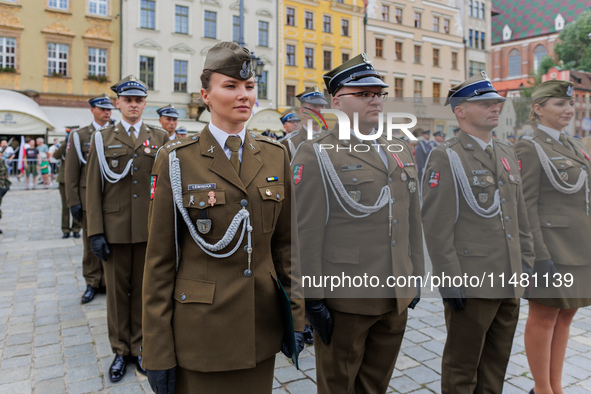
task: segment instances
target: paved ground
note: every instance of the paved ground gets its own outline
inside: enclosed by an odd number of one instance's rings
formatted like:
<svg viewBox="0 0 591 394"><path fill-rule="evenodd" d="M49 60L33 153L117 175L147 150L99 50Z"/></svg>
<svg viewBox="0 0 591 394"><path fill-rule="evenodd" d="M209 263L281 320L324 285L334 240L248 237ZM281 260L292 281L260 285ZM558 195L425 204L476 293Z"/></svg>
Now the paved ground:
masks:
<svg viewBox="0 0 591 394"><path fill-rule="evenodd" d="M131 368L121 382L112 385L106 376L112 357L107 335L105 295L98 295L91 304L80 305L80 297L85 286L81 271L82 244L80 240L61 239L60 220L60 199L57 189L28 191L22 190L24 184L15 182L12 190L5 196L2 207L4 216L0 223L4 233L0 238L0 393L84 393L89 392L112 393L151 393L147 379ZM439 393L440 358L445 338L445 330L441 301L436 298L424 299L415 310L410 311L407 331L400 356L390 385L392 393ZM583 309L578 312L572 327L564 374L565 393L591 393L591 309ZM281 354L277 358L273 393L315 393L315 371L313 347L308 347L301 356L301 371L295 370ZM523 334L527 308L526 303L522 308L507 375L504 393L526 393L533 386L523 346Z"/></svg>

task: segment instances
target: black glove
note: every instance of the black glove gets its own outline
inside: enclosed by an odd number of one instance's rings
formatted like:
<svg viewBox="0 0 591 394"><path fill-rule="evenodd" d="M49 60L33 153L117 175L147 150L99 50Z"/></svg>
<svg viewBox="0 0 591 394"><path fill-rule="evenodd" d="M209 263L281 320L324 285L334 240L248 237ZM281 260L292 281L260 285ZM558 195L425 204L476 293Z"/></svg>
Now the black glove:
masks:
<svg viewBox="0 0 591 394"><path fill-rule="evenodd" d="M459 311L464 310L465 306L465 291L463 287L445 287L447 288L440 287L439 291L444 301L447 302L454 311Z"/></svg>
<svg viewBox="0 0 591 394"><path fill-rule="evenodd" d="M174 394L175 390L176 380L176 367L165 370L147 370L147 375L150 386L154 393L159 394Z"/></svg>
<svg viewBox="0 0 591 394"><path fill-rule="evenodd" d="M71 214L74 220L81 222L82 218L82 212L83 212L81 204L76 204L78 205L71 206L70 209Z"/></svg>
<svg viewBox="0 0 591 394"><path fill-rule="evenodd" d="M304 334L303 332L296 331L294 334L295 340L296 352L299 356L299 353L303 350L305 346L304 338ZM287 343L284 340L282 343L282 347L281 351L286 357L291 358L292 354Z"/></svg>
<svg viewBox="0 0 591 394"><path fill-rule="evenodd" d="M554 263L551 259L546 260L542 260L534 262L534 272L538 274L539 277L548 274L549 276L549 282L553 282L553 275L559 273Z"/></svg>
<svg viewBox="0 0 591 394"><path fill-rule="evenodd" d="M334 321L324 300L316 300L314 301L306 301L305 306L306 314L311 325L318 335L324 344L330 344Z"/></svg>
<svg viewBox="0 0 591 394"><path fill-rule="evenodd" d="M106 240L104 234L97 234L89 237L90 241L91 250L94 255L102 261L107 261L107 257L111 254Z"/></svg>
<svg viewBox="0 0 591 394"><path fill-rule="evenodd" d="M524 288L524 291L523 298L528 299L530 295L532 285L531 281L532 281L533 270L532 269L529 265L524 262L522 262L522 273L524 273L528 275L529 279L529 284L528 286Z"/></svg>
<svg viewBox="0 0 591 394"><path fill-rule="evenodd" d="M417 288L417 295L411 302L408 307L412 309L414 309L419 302L420 300L421 293L421 289L418 285Z"/></svg>

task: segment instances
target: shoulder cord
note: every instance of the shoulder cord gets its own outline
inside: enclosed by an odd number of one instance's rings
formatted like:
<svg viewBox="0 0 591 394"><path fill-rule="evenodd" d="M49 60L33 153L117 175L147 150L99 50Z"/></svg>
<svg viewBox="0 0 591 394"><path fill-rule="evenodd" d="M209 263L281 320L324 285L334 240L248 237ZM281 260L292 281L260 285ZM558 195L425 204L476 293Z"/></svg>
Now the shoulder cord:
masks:
<svg viewBox="0 0 591 394"><path fill-rule="evenodd" d="M87 163L87 161L85 160L81 150L80 142L80 138L78 132L74 132L73 139L75 148L80 162L84 165L88 164Z"/></svg>
<svg viewBox="0 0 591 394"><path fill-rule="evenodd" d="M110 169L106 160L104 152L103 138L101 132L96 132L94 133L96 152L98 161L103 181L103 188L104 186L104 179L111 183L116 183L125 177L129 173L133 163L133 157L127 162L126 166L121 174L117 174Z"/></svg>
<svg viewBox="0 0 591 394"><path fill-rule="evenodd" d="M464 198L469 206L473 211L475 213L481 217L486 218L492 218L501 212L500 205L500 193L498 188L495 190L493 203L487 210L479 206L474 196L468 179L460 158L457 153L450 148L446 148L449 159L452 175L455 183L456 178L459 183ZM457 183L455 184L456 194L458 194L457 189ZM458 199L456 197L457 204L459 204ZM458 208L456 212L460 211Z"/></svg>
<svg viewBox="0 0 591 394"><path fill-rule="evenodd" d="M250 212L243 207L234 217L222 239L213 245L206 242L199 235L194 225L186 208L183 206L180 161L176 156L176 152L172 151L169 156L169 172L174 202L185 222L193 239L202 250L209 255L215 258L225 258L233 255L240 246L244 237L246 231L248 231L247 240L247 250L252 252L252 227L250 223ZM236 245L231 251L224 254L211 253L219 251L228 246L237 233L242 223L242 229L240 237ZM177 257L177 270L178 268L178 255Z"/></svg>
<svg viewBox="0 0 591 394"><path fill-rule="evenodd" d="M392 217L391 196L390 188L387 185L383 187L374 205L372 206L367 206L357 203L350 197L340 179L326 151L321 151L317 143L314 143L313 146L318 159L324 183L324 177L326 176L330 182L329 184L339 204L348 215L354 218L363 218L379 211L388 204L389 206L389 217ZM353 214L343 205L342 201L346 202L349 206L359 212L364 214L358 215ZM327 197L328 200L328 193L326 193ZM326 192L326 183L325 190Z"/></svg>

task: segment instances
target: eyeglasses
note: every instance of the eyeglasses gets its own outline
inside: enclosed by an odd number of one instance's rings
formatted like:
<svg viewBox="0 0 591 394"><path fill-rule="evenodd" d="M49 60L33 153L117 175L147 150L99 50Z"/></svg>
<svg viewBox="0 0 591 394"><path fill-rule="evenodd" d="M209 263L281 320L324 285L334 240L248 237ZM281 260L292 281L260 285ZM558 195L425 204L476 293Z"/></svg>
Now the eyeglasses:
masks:
<svg viewBox="0 0 591 394"><path fill-rule="evenodd" d="M349 96L353 96L361 98L362 101L367 102L371 102L375 96L376 97L381 101L384 101L387 97L388 96L388 92L379 92L379 93L368 91L364 91L362 92L350 93L346 94L342 94L336 97Z"/></svg>

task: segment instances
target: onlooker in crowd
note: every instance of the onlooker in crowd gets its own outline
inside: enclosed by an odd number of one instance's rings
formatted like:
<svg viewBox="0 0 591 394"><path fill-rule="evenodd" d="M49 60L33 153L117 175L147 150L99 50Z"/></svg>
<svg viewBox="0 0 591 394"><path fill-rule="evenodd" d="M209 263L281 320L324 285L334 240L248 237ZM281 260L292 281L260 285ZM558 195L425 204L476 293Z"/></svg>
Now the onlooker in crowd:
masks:
<svg viewBox="0 0 591 394"><path fill-rule="evenodd" d="M445 141L445 137L442 131L436 131L433 135L436 145L439 145Z"/></svg>
<svg viewBox="0 0 591 394"><path fill-rule="evenodd" d="M12 168L12 163L16 155L14 149L11 145L10 146L6 140L2 140L1 142L0 140L0 152L2 153L2 157L5 161L5 164L7 168L8 175L12 174L11 173Z"/></svg>
<svg viewBox="0 0 591 394"><path fill-rule="evenodd" d="M32 176L32 189L36 189L37 168L38 158L38 151L35 145L35 141L32 139L26 139L25 142L29 146L25 145L26 158L25 165L25 190L29 190L29 177Z"/></svg>
<svg viewBox="0 0 591 394"><path fill-rule="evenodd" d="M39 168L42 179L43 184L43 188L46 189L49 187L49 177L50 167L47 156L47 153L40 153L40 160L41 162Z"/></svg>
<svg viewBox="0 0 591 394"><path fill-rule="evenodd" d="M9 180L8 172L3 158L4 157L0 156L0 205L1 207L2 199L3 197L10 187L11 183ZM0 220L2 216L2 211L0 209ZM0 228L0 234L2 234L2 230Z"/></svg>
<svg viewBox="0 0 591 394"><path fill-rule="evenodd" d="M59 160L54 158L53 155L55 151L59 146L59 141L56 137L53 141L53 145L49 147L48 153L50 166L50 177L51 183L52 185L55 179L55 175L58 173L59 167Z"/></svg>

